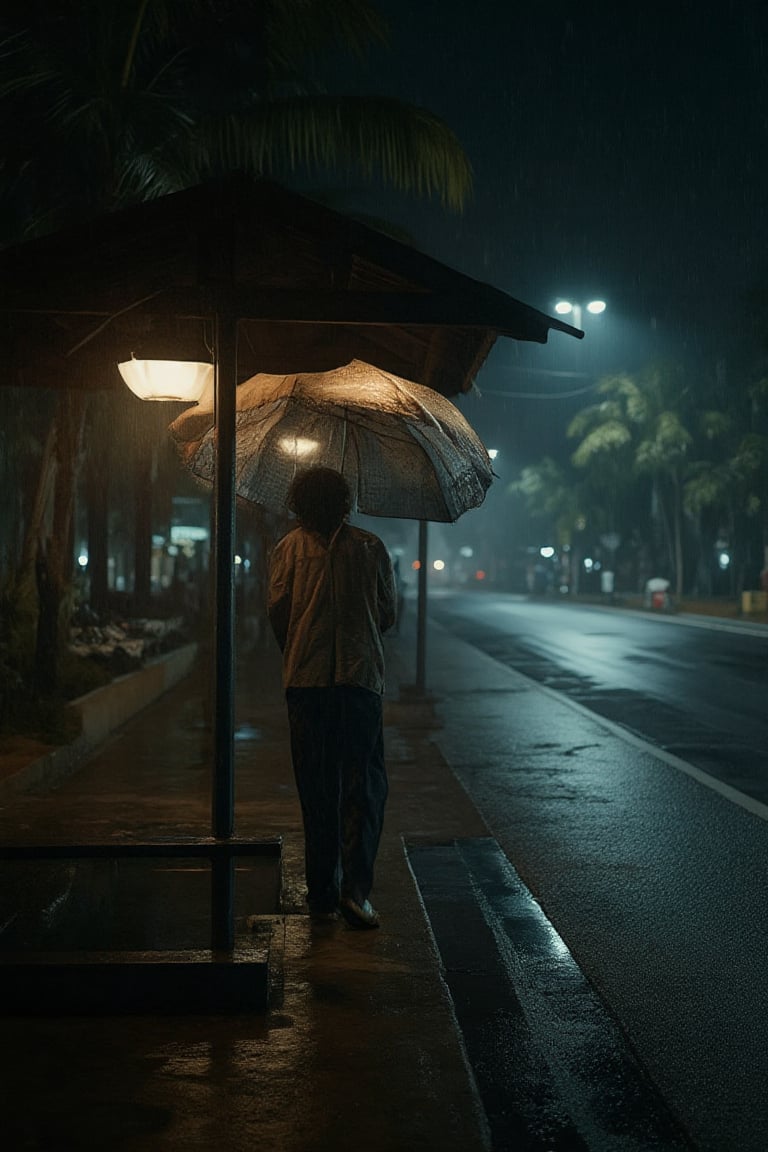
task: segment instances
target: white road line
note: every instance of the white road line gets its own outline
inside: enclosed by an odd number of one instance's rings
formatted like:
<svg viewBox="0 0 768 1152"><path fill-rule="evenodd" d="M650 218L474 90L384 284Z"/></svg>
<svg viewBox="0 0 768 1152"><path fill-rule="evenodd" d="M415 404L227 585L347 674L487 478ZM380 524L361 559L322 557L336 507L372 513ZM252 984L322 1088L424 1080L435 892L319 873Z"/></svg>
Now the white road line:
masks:
<svg viewBox="0 0 768 1152"><path fill-rule="evenodd" d="M515 671L533 687L592 719L622 739L650 755L687 775L763 820L768 821L768 805L744 793L675 755L651 743L620 725L606 718L564 694L538 682L522 673Z"/></svg>
<svg viewBox="0 0 768 1152"><path fill-rule="evenodd" d="M622 726L606 718L559 691L546 686L512 666L505 664L468 641L460 641L487 658L499 664L515 676L525 681L529 686L547 694L582 714L591 718L617 736L657 759L680 771L761 819L768 822L768 805L744 793L675 755L651 743ZM700 624L698 618L689 616L685 618L659 615L653 619L690 626L713 627L711 616L703 618ZM754 627L747 624L731 628L728 623L719 622L714 625L715 629L737 631L742 634ZM440 628L456 642L458 638L452 635L448 627L431 619L430 626ZM758 625L759 632L753 633L764 639L768 631L768 625ZM616 611L606 606L587 606L605 612ZM628 613L649 618L648 614L633 610L622 610Z"/></svg>
<svg viewBox="0 0 768 1152"><path fill-rule="evenodd" d="M666 615L660 614L654 615L646 611L634 609L612 609L607 607L598 609L602 611L617 611L623 614L666 624L708 629L714 631L720 631L743 636L748 635L755 639L760 639L764 641L768 638L768 625L757 622L730 620L726 618L683 613Z"/></svg>

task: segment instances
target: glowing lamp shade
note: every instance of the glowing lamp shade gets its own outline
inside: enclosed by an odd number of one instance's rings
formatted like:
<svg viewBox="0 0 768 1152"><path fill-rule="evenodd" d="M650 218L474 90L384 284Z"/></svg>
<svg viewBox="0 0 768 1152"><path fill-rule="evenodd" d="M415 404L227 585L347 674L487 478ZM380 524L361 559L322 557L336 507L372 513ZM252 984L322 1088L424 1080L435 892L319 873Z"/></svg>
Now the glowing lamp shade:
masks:
<svg viewBox="0 0 768 1152"><path fill-rule="evenodd" d="M587 310L593 314L600 314L606 310L606 302L602 300L594 300L587 304Z"/></svg>
<svg viewBox="0 0 768 1152"><path fill-rule="evenodd" d="M124 381L135 395L144 400L185 402L191 404L197 404L207 387L213 386L213 365L200 362L187 362L164 360L141 360L133 358L117 365Z"/></svg>

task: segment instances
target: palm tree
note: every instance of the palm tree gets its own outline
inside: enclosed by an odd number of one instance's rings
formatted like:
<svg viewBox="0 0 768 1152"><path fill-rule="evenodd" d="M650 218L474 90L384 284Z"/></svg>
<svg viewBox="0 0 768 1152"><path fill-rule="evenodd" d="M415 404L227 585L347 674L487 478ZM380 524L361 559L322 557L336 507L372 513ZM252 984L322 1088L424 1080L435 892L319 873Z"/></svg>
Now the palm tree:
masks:
<svg viewBox="0 0 768 1152"><path fill-rule="evenodd" d="M758 565L765 566L768 546L768 428L766 424L765 401L768 396L768 381L760 380L747 391L749 408L744 411L705 411L700 418L701 444L710 447L692 463L684 488L684 504L688 513L707 525L710 540L722 527L732 543L737 562L731 567L732 591L740 592L744 586L745 571L750 565L757 573ZM752 540L755 534L751 529L757 519L760 525L760 544L762 553L759 559L753 554Z"/></svg>
<svg viewBox="0 0 768 1152"><path fill-rule="evenodd" d="M81 447L86 405L83 393L68 391L61 394L54 425L54 480L52 506L47 531L40 536L35 558L38 610L34 664L34 685L39 695L49 695L57 688L59 656L66 638L67 618L63 611L67 591L71 584L74 524L74 495L81 458Z"/></svg>
<svg viewBox="0 0 768 1152"><path fill-rule="evenodd" d="M686 513L695 522L699 553L696 587L708 595L712 590L712 543L724 528L728 529L729 538L733 536L734 518L734 505L738 500L736 490L739 485L738 475L733 469L731 449L735 446L737 422L733 414L714 410L705 410L698 419L697 451L689 466L683 490L683 502Z"/></svg>
<svg viewBox="0 0 768 1152"><path fill-rule="evenodd" d="M523 468L519 478L508 487L509 495L521 497L525 500L528 513L531 517L545 521L561 551L569 554L570 576L570 589L573 594L578 593L581 556L577 541L586 527L584 484L571 468L564 468L550 457L544 457L539 463Z"/></svg>
<svg viewBox="0 0 768 1152"><path fill-rule="evenodd" d="M35 547L40 536L44 535L45 516L52 494L55 453L55 434L52 420L53 404L44 402L19 388L0 388L0 476L6 496L0 511L0 696L4 697L3 714L7 720L9 702L32 673L37 610L34 566L35 548L25 553L25 542L32 538L26 527L34 526ZM42 475L48 477L51 483L43 488L35 478ZM23 582L19 577L21 570L27 575Z"/></svg>
<svg viewBox="0 0 768 1152"><path fill-rule="evenodd" d="M749 515L760 517L763 568L768 568L768 378L761 378L749 390L750 410L750 427L740 444L735 463L749 478L749 494L747 508Z"/></svg>
<svg viewBox="0 0 768 1152"><path fill-rule="evenodd" d="M600 483L612 523L607 525L609 531L621 526L617 519L617 499L628 485L646 476L651 482L651 517L662 525L669 565L674 576L676 595L681 597L684 583L683 524L683 482L692 437L686 425L687 387L679 367L655 365L637 379L625 374L609 377L600 382L598 389L605 399L577 414L571 422L567 433L580 441L572 457L575 466L591 470Z"/></svg>
<svg viewBox="0 0 768 1152"><path fill-rule="evenodd" d="M576 476L562 467L550 457L545 457L537 464L528 466L523 469L518 480L509 485L509 494L524 497L529 514L536 518L545 519L555 534L559 545L563 547L571 545L574 531L582 529L584 523L583 496Z"/></svg>
<svg viewBox="0 0 768 1152"><path fill-rule="evenodd" d="M289 177L304 172L354 171L405 191L436 197L451 208L460 208L470 192L471 174L468 160L451 130L432 113L392 99L327 93L313 79L317 59L337 49L360 55L371 42L385 40L384 24L368 0L262 0L258 4L232 0L139 0L109 7L98 0L66 0L30 8L17 3L4 17L4 79L0 87L7 152L2 181L10 220L18 225L20 199L31 197L35 208L26 224L37 232L78 216L88 215L191 186L207 176L240 169L257 176Z"/></svg>

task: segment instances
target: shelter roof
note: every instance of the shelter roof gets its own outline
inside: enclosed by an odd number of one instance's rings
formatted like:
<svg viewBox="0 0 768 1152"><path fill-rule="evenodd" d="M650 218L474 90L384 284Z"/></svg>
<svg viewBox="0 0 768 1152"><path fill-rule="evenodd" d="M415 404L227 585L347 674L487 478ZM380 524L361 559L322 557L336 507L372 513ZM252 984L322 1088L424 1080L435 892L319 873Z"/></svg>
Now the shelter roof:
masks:
<svg viewBox="0 0 768 1152"><path fill-rule="evenodd" d="M130 356L210 360L214 316L225 312L239 320L238 379L260 372L323 371L357 358L429 386L449 397L467 391L498 336L545 343L551 328L581 337L581 332L358 221L272 183L237 177L203 184L0 252L0 383L33 387L98 389L118 386L117 362Z"/></svg>

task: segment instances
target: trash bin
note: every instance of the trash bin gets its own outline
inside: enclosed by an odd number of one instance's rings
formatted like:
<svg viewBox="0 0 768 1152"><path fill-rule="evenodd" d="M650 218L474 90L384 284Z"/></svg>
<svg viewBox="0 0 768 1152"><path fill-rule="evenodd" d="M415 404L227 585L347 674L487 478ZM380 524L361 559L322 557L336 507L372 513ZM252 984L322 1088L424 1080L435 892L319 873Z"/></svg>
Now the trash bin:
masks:
<svg viewBox="0 0 768 1152"><path fill-rule="evenodd" d="M764 591L744 591L742 594L742 614L749 614L754 613L761 614L768 612L768 594Z"/></svg>
<svg viewBox="0 0 768 1152"><path fill-rule="evenodd" d="M645 585L645 607L657 610L666 610L670 607L669 594L670 581L661 577L655 577L648 580Z"/></svg>

